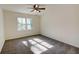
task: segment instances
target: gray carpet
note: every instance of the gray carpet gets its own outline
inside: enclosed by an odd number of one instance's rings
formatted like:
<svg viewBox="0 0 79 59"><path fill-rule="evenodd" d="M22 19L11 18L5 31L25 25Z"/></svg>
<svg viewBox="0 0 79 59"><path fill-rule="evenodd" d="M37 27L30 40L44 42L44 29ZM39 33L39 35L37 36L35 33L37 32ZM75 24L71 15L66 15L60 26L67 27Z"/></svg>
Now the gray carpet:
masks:
<svg viewBox="0 0 79 59"><path fill-rule="evenodd" d="M36 35L32 36L26 37L16 39L8 40L6 40L1 53L4 54L78 54L79 52L79 48L74 47L70 45L60 42L50 38L46 37L42 35Z"/></svg>

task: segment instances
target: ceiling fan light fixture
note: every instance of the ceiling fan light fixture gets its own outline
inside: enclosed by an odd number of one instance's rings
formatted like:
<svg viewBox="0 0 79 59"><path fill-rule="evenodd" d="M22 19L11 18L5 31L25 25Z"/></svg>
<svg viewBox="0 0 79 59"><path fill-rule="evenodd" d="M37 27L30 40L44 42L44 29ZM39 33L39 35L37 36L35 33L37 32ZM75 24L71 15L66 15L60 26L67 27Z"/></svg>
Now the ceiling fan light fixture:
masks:
<svg viewBox="0 0 79 59"><path fill-rule="evenodd" d="M37 10L35 10L33 11L38 13L40 11Z"/></svg>
<svg viewBox="0 0 79 59"><path fill-rule="evenodd" d="M34 12L37 12L37 10L34 10Z"/></svg>
<svg viewBox="0 0 79 59"><path fill-rule="evenodd" d="M38 10L37 12L39 12Z"/></svg>

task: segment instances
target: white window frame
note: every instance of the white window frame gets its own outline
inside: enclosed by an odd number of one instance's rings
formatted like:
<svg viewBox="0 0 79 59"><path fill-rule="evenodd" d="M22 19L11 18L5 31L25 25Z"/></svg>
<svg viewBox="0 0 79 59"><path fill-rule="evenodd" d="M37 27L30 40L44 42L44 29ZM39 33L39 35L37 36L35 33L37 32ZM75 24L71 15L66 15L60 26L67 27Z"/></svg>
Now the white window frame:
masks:
<svg viewBox="0 0 79 59"><path fill-rule="evenodd" d="M27 18L27 22L26 20L27 24L27 30L32 30L32 18ZM29 28L29 26L30 26L30 27Z"/></svg>
<svg viewBox="0 0 79 59"><path fill-rule="evenodd" d="M26 30L26 18L25 17L17 17L17 20L18 26L17 30L20 31ZM22 18L24 19L25 23L23 23ZM18 18L22 19L19 21L18 20L20 19ZM22 21L22 24L21 22Z"/></svg>

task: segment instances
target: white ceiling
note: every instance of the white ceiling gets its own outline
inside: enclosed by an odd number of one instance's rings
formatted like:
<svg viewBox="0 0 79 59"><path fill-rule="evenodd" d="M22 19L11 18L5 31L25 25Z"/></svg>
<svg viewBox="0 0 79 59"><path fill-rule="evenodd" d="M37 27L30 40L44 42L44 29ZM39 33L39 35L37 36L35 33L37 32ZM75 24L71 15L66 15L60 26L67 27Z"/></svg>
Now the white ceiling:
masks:
<svg viewBox="0 0 79 59"><path fill-rule="evenodd" d="M36 15L41 15L41 14L43 11L41 13L37 12L31 12L32 9L28 9L33 7L33 4L3 4L1 5L0 3L0 8L2 8L2 9L11 11L23 13ZM41 4L43 5L41 5L40 3L40 7L45 7L46 5Z"/></svg>

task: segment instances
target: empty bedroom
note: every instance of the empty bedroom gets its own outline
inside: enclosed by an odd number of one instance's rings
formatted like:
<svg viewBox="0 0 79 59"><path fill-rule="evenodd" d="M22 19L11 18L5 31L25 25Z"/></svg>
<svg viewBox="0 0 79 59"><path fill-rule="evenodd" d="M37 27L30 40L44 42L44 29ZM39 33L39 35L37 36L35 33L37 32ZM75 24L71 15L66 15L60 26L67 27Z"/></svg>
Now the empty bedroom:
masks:
<svg viewBox="0 0 79 59"><path fill-rule="evenodd" d="M0 4L0 53L3 54L79 54L79 6L78 4L74 5L76 4Z"/></svg>

